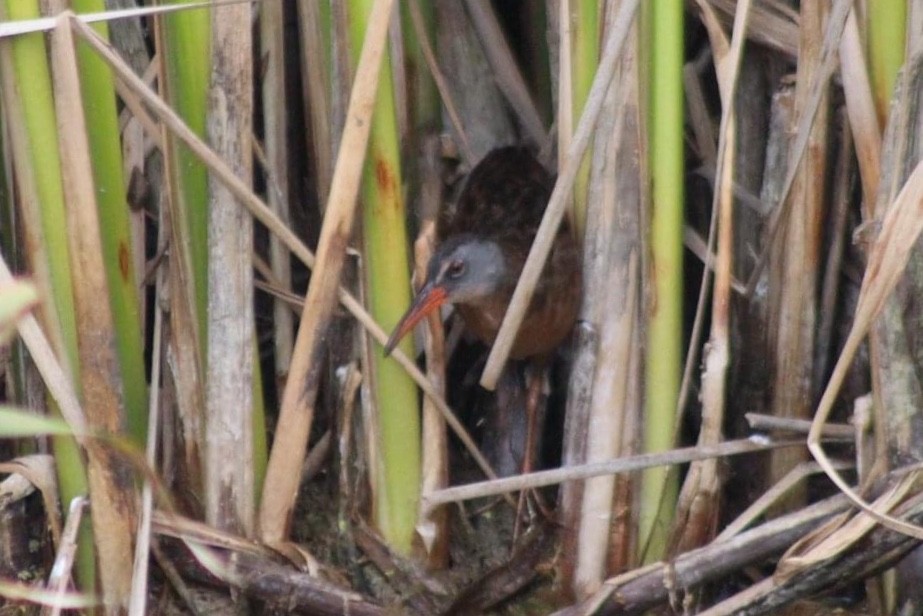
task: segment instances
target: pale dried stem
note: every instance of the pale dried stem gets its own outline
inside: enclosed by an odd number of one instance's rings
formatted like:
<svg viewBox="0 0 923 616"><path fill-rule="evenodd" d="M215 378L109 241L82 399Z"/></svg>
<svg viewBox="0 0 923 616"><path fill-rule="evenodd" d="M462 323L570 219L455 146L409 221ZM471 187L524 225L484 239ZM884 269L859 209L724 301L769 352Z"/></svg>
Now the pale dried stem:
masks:
<svg viewBox="0 0 923 616"><path fill-rule="evenodd" d="M347 123L342 137L318 245L317 258L294 348L289 378L283 391L278 425L268 464L259 518L260 532L263 540L271 544L284 541L288 533L297 494L301 466L306 450L320 378L323 346L334 308L347 245L351 235L365 153L370 133L372 117L394 0L375 0L369 18L369 26L358 62L347 114Z"/></svg>
<svg viewBox="0 0 923 616"><path fill-rule="evenodd" d="M541 148L545 145L547 134L540 115L501 28L491 4L480 0L466 0L466 6L470 17L478 34L486 56L494 72L496 82L514 111L530 140Z"/></svg>
<svg viewBox="0 0 923 616"><path fill-rule="evenodd" d="M419 235L414 245L415 267L415 279L419 282L425 279L425 269L430 260L436 240L436 218L441 196L441 180L439 176L437 140L428 138L423 144L420 190L420 210L424 215ZM421 493L425 494L446 487L449 483L448 441L445 421L430 398L424 398L422 413L422 470ZM429 566L441 568L448 564L449 552L448 508L424 511L421 507L421 514L418 523L418 534L422 537L427 548ZM444 396L446 388L446 364L445 333L440 315L438 310L429 316L424 342L428 378ZM418 10L415 0L411 0L411 11ZM423 32L422 27L417 33L418 38Z"/></svg>
<svg viewBox="0 0 923 616"><path fill-rule="evenodd" d="M843 90L850 127L855 141L855 150L862 182L863 200L863 211L865 220L873 220L880 176L881 152L881 133L870 81L869 73L858 25L855 10L850 10L845 26L839 48L840 64Z"/></svg>
<svg viewBox="0 0 923 616"><path fill-rule="evenodd" d="M60 13L52 38L51 52L62 178L66 207L68 241L74 274L73 283L74 303L78 337L79 375L83 399L90 402L85 407L90 426L104 433L119 434L124 430L125 419L121 405L121 375L115 346L112 310L109 302L99 300L109 296L102 251L95 186L72 27L72 12ZM88 477L93 508L92 520L103 592L107 614L127 608L131 585L133 545L132 537L136 504L134 490L121 477L126 470L112 452L89 440L86 444Z"/></svg>
<svg viewBox="0 0 923 616"><path fill-rule="evenodd" d="M215 526L249 536L253 536L255 519L253 439L254 327L252 245L252 218L244 208L237 207L235 196L218 177L208 175L208 266L207 353L205 386L206 400L204 452L205 456L204 501L207 520ZM215 152L244 184L252 182L252 132L253 96L251 6L239 5L211 13L211 78L207 134Z"/></svg>
<svg viewBox="0 0 923 616"><path fill-rule="evenodd" d="M84 513L89 503L87 497L76 497L69 505L67 517L51 573L45 586L47 590L56 594L59 598L63 598L71 584L71 575L77 551L77 539ZM58 616L62 612L61 602L56 602L53 607L45 607L42 611L42 616Z"/></svg>
<svg viewBox="0 0 923 616"><path fill-rule="evenodd" d="M747 285L747 296L752 296L763 270L768 262L770 251L777 240L779 231L788 217L794 200L789 197L812 134L813 127L832 76L837 66L838 52L846 21L852 4L851 0L836 0L830 11L816 69L811 76L811 82L806 94L806 104L802 107L797 127L795 139L788 162L786 178L778 200L779 205L773 209L765 244Z"/></svg>
<svg viewBox="0 0 923 616"><path fill-rule="evenodd" d="M148 579L151 537L151 522L153 511L153 494L150 481L145 480L142 487L141 500L141 509L139 518L133 574L133 584L129 612L130 616L142 616L147 613L147 601ZM151 354L151 370L148 412L147 440L145 454L145 459L151 469L157 468L157 445L160 434L161 409L160 404L163 337L163 309L159 302L155 302L154 310L153 343ZM165 284L165 269L158 268L155 297L161 297Z"/></svg>
<svg viewBox="0 0 923 616"><path fill-rule="evenodd" d="M773 237L771 228L765 241L772 250L772 287L775 300L771 307L775 314L773 354L774 376L772 381L770 411L774 415L809 419L815 393L812 382L818 308L818 293L823 236L822 222L827 203L827 187L829 119L828 86L818 88L817 84L827 84L830 69L836 65L835 59L848 10L842 3L833 5L839 15L830 14L825 6L817 3L801 5L802 45L797 68L794 105L799 127L810 129L797 135L788 159L788 171L780 208L776 208L779 236ZM769 481L777 481L805 458L802 452L776 452L770 457ZM781 506L800 507L807 495L803 490L796 490ZM792 160L798 161L792 175ZM805 117L811 117L813 122L805 124ZM804 153L799 150L803 143Z"/></svg>
<svg viewBox="0 0 923 616"><path fill-rule="evenodd" d="M706 446L719 442L725 411L725 393L728 367L730 363L729 320L733 258L733 183L736 137L735 99L739 74L742 48L751 6L750 0L742 0L736 12L732 39L729 45L720 29L710 30L723 109L719 134L716 165L718 176L712 206L718 213L717 252L712 310L712 329L702 379L702 423L697 443ZM673 553L679 553L706 543L711 537L717 524L718 498L721 484L715 460L691 464L680 494L671 540ZM715 20L706 4L701 4L707 22Z"/></svg>
<svg viewBox="0 0 923 616"><path fill-rule="evenodd" d="M630 472L654 467L681 464L710 458L744 454L781 448L803 446L804 440L793 440L775 441L741 439L707 447L692 447L657 453L645 454L586 464L560 468L448 488L424 496L424 505L431 507L444 503L461 501L553 485L567 481L586 479L600 475Z"/></svg>

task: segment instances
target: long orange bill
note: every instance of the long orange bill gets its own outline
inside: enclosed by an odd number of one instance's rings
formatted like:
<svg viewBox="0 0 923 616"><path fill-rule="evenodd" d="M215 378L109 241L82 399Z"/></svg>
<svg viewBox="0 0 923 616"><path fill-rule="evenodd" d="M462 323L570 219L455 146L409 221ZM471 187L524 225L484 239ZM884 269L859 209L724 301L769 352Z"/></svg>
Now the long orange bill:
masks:
<svg viewBox="0 0 923 616"><path fill-rule="evenodd" d="M387 358L404 336L411 331L419 321L446 302L447 293L444 287L430 284L424 286L415 297L411 305L399 322L384 348L384 353Z"/></svg>

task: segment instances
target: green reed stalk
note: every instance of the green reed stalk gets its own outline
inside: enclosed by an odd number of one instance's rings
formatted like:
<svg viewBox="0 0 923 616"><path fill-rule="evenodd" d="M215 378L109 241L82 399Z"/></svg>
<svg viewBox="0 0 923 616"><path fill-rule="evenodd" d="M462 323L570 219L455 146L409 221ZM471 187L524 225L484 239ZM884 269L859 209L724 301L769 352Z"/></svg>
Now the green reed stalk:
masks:
<svg viewBox="0 0 923 616"><path fill-rule="evenodd" d="M682 293L683 285L682 244L684 185L683 144L683 101L682 78L683 54L683 2L679 0L662 0L645 4L644 14L649 66L648 125L651 183L650 246L650 301L645 378L645 410L644 443L646 452L664 451L674 445L675 421L683 361L682 352ZM657 560L662 556L678 489L677 477L664 467L647 471L643 474L639 535L642 546L647 546L645 561Z"/></svg>
<svg viewBox="0 0 923 616"><path fill-rule="evenodd" d="M407 245L405 208L403 203L399 143L390 58L385 53L362 183L364 261L369 303L373 317L386 329L393 328L409 305L410 297L409 260ZM410 553L417 516L421 471L419 400L415 384L393 359L384 359L381 346L375 345L373 352L373 384L379 422L381 455L375 506L375 519L378 527L393 548L404 554ZM372 0L352 0L349 5L350 41L354 59L361 50ZM405 352L412 353L412 340L403 342Z"/></svg>

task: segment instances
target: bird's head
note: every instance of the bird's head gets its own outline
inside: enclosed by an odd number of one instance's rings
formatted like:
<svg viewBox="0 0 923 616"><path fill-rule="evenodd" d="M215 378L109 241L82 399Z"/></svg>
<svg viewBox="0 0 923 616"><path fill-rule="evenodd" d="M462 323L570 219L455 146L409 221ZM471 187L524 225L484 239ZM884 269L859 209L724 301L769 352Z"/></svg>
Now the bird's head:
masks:
<svg viewBox="0 0 923 616"><path fill-rule="evenodd" d="M411 331L420 320L444 304L477 304L490 297L502 288L507 280L507 266L503 251L495 241L479 238L470 234L461 234L448 239L440 245L428 263L426 278L423 285L415 296L409 308L395 328L385 347L385 355L389 354L405 335Z"/></svg>

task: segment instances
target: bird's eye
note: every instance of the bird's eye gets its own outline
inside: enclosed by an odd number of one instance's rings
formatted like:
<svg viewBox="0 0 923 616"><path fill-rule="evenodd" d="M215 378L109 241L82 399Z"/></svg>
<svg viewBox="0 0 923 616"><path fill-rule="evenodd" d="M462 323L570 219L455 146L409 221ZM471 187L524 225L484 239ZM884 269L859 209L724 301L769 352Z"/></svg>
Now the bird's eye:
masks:
<svg viewBox="0 0 923 616"><path fill-rule="evenodd" d="M462 276L465 272L466 267L464 261L458 260L453 260L449 265L447 272L448 277L452 279L456 279Z"/></svg>

